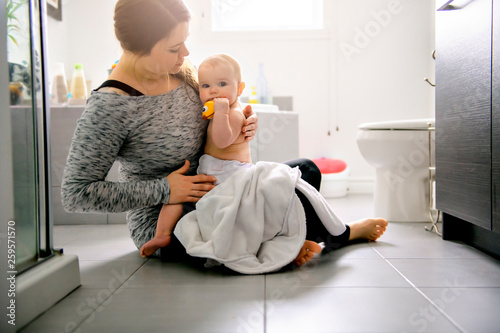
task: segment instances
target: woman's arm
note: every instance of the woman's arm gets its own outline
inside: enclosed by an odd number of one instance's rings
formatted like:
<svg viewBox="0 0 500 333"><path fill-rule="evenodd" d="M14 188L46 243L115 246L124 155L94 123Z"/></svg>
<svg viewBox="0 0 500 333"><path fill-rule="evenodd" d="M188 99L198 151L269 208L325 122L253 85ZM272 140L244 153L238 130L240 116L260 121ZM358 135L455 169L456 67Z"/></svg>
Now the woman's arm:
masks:
<svg viewBox="0 0 500 333"><path fill-rule="evenodd" d="M130 125L133 120L123 102L123 98L118 98L110 94L102 94L98 97L91 97L82 116L78 121L77 126L72 142L63 176L61 188L62 200L65 210L71 212L122 212L132 209L153 206L162 202L168 202L170 189L166 178L129 182L112 182L104 180L117 157L128 134Z"/></svg>

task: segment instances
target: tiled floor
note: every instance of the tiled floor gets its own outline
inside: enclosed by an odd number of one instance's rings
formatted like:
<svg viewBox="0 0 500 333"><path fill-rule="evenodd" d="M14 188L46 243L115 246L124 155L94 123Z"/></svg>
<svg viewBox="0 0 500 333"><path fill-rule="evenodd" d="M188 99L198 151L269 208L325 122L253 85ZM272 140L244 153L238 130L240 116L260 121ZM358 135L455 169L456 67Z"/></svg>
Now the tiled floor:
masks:
<svg viewBox="0 0 500 333"><path fill-rule="evenodd" d="M55 226L55 244L66 252L77 254L80 261L82 286L26 327L22 332L226 332L385 332L460 332L483 333L500 331L500 262L466 245L441 240L436 234L425 231L423 223L391 223L386 233L378 242L351 245L324 256L314 263L300 269L260 276L243 276L219 270L207 270L180 263L166 263L159 260L141 258L130 239L125 225ZM330 202L339 215L347 221L372 215L372 197L365 195L351 195Z"/></svg>

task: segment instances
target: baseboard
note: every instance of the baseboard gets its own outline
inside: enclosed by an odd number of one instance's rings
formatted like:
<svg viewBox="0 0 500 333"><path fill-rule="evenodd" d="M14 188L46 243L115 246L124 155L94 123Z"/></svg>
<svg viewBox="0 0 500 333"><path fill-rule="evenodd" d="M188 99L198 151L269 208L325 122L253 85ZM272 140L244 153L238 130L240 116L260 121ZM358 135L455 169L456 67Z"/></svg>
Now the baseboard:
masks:
<svg viewBox="0 0 500 333"><path fill-rule="evenodd" d="M57 255L38 265L24 272L17 277L16 304L17 309L16 316L16 327L21 328L23 327L55 304L74 290L80 286L80 276L78 258L76 255L66 254Z"/></svg>
<svg viewBox="0 0 500 333"><path fill-rule="evenodd" d="M349 177L348 182L348 193L357 194L373 194L374 192L374 188L375 182L374 178L357 178Z"/></svg>

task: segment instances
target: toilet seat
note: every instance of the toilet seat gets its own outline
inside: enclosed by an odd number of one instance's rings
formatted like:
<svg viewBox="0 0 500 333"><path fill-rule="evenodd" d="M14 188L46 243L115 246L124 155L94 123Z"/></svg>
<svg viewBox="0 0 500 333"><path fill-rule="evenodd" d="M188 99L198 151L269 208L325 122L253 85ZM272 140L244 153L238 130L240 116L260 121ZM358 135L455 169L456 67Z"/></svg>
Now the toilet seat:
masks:
<svg viewBox="0 0 500 333"><path fill-rule="evenodd" d="M415 131L422 130L428 131L430 123L433 128L435 125L435 118L423 118L421 119L402 120L390 121L378 122L364 123L359 125L358 128L361 130L411 130Z"/></svg>

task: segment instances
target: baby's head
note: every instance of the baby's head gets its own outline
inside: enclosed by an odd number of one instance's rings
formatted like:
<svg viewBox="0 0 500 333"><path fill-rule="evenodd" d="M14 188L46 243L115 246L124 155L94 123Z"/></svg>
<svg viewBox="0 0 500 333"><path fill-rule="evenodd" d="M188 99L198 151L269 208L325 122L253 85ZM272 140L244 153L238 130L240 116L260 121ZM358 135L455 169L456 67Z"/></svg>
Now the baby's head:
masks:
<svg viewBox="0 0 500 333"><path fill-rule="evenodd" d="M238 62L231 56L224 54L218 54L206 58L200 65L198 69L198 74L200 97L203 104L207 101L219 97L224 97L228 99L230 104L231 105L235 103L242 92L245 86L244 82L241 82L241 71Z"/></svg>

